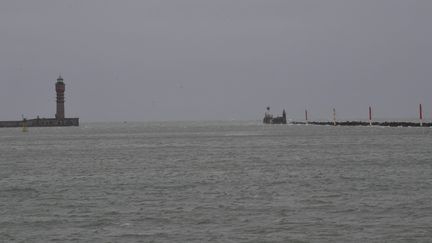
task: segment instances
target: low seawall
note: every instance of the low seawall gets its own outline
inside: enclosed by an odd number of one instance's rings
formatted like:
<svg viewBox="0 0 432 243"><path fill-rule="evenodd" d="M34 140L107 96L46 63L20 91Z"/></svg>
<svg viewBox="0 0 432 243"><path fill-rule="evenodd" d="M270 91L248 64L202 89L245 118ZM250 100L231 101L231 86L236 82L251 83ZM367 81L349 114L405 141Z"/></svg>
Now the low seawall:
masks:
<svg viewBox="0 0 432 243"><path fill-rule="evenodd" d="M0 121L0 127L19 127L23 126L23 121Z"/></svg>
<svg viewBox="0 0 432 243"><path fill-rule="evenodd" d="M388 122L372 122L372 123L361 121L339 121L335 123L333 122L320 122L312 121L307 123L305 122L297 122L293 121L295 122L291 122L291 124L297 124L304 125L308 124L313 125L324 125L335 126L333 125L340 126L371 126L369 125L375 126L396 127L432 127L432 123L422 123L422 124L418 122L400 122L396 121Z"/></svg>
<svg viewBox="0 0 432 243"><path fill-rule="evenodd" d="M24 127L22 126L31 127L51 127L72 126L79 126L79 118L67 118L63 119L47 118L37 118L35 119L24 120L16 121L0 121L0 127Z"/></svg>

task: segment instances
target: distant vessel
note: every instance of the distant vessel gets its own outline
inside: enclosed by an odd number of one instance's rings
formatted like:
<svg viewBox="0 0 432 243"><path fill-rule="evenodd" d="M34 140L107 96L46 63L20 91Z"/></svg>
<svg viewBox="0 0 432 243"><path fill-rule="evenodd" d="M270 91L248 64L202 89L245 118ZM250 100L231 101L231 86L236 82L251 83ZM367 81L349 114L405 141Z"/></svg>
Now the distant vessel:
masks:
<svg viewBox="0 0 432 243"><path fill-rule="evenodd" d="M65 88L65 84L62 77L59 76L55 85L55 89L57 94L56 105L57 103L55 118L39 118L39 116L35 119L25 119L23 116L22 120L16 121L0 121L0 127L22 127L23 131L27 131L27 127L44 127L67 126L79 126L79 118L65 118L64 97Z"/></svg>
<svg viewBox="0 0 432 243"><path fill-rule="evenodd" d="M264 124L287 124L286 114L285 109L283 110L282 115L282 116L273 117L273 116L270 112L270 107L267 107L263 121Z"/></svg>

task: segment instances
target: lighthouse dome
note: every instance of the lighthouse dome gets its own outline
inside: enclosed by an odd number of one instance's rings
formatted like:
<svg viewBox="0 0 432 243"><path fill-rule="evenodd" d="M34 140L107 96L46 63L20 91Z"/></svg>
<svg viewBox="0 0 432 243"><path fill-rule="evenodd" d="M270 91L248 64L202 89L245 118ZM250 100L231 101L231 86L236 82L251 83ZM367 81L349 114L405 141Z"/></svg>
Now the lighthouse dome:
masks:
<svg viewBox="0 0 432 243"><path fill-rule="evenodd" d="M59 75L58 79L57 77L57 82L59 82L63 83L63 79L61 75Z"/></svg>

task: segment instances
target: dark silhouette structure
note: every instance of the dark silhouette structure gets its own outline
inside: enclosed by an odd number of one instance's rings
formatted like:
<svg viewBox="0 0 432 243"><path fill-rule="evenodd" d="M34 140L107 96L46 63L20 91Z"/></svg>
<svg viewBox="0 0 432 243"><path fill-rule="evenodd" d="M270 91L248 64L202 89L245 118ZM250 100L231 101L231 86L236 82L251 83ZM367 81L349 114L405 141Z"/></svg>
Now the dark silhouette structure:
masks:
<svg viewBox="0 0 432 243"><path fill-rule="evenodd" d="M57 95L57 100L56 98L57 103L55 119L61 120L65 118L64 98L65 86L63 79L60 74L57 80L55 87Z"/></svg>
<svg viewBox="0 0 432 243"><path fill-rule="evenodd" d="M273 116L270 112L270 107L267 107L267 112L266 110L265 115L263 121L264 124L287 124L286 113L284 108L282 115L283 116L273 117Z"/></svg>
<svg viewBox="0 0 432 243"><path fill-rule="evenodd" d="M0 121L0 127L45 127L68 126L79 126L79 118L65 118L65 108L64 104L65 100L64 98L65 88L65 84L63 78L59 76L55 85L56 95L57 93L56 104L56 111L55 118L42 118L38 117L34 119L25 119L23 116L23 119L18 121Z"/></svg>

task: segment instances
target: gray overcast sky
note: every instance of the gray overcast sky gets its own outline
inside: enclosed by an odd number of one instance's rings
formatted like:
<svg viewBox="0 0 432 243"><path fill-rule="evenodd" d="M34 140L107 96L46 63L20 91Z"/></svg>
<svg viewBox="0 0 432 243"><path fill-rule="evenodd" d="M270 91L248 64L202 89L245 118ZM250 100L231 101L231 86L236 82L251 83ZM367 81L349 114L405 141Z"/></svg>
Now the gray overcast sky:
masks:
<svg viewBox="0 0 432 243"><path fill-rule="evenodd" d="M331 108L336 107L340 118L367 117L367 107L371 104L377 117L416 117L418 104L423 103L427 118L432 114L432 1L428 0L180 0L27 0L1 0L0 5L0 120L20 119L22 113L29 117L53 117L55 112L54 82L60 72L66 81L66 116L79 116L84 121L218 120L238 120L261 119L268 104L276 114L285 108L290 118L302 118L306 107L312 118L331 119Z"/></svg>

